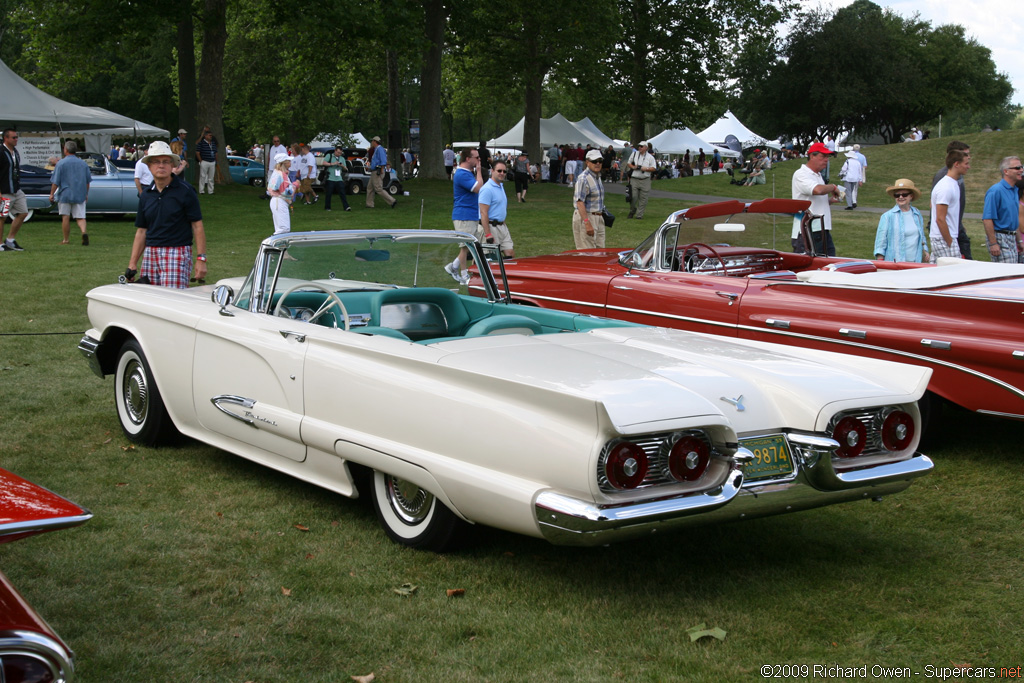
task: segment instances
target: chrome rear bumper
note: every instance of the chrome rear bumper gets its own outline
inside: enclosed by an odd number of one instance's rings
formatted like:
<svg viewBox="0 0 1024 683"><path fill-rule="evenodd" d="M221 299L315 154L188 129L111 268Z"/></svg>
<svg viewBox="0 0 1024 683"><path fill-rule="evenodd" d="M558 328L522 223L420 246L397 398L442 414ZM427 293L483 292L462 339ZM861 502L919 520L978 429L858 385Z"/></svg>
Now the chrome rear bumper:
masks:
<svg viewBox="0 0 1024 683"><path fill-rule="evenodd" d="M602 505L569 497L549 490L536 495L534 514L543 537L556 545L594 546L633 539L683 528L780 514L862 499L869 499L897 493L909 487L912 480L930 472L935 466L927 456L918 453L910 459L838 475L832 470L830 458L823 458L812 466L800 467L795 478L782 482L751 483L744 486L742 471L731 471L721 489L699 494L688 494L634 503Z"/></svg>

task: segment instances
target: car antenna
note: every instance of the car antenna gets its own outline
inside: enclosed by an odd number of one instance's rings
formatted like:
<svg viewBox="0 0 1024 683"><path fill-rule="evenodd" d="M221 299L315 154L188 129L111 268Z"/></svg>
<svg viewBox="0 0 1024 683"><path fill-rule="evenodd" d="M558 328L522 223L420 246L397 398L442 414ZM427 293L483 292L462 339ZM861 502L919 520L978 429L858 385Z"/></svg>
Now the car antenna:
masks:
<svg viewBox="0 0 1024 683"><path fill-rule="evenodd" d="M421 199L421 206L419 224L419 229L423 229L423 219L424 203L425 199Z"/></svg>

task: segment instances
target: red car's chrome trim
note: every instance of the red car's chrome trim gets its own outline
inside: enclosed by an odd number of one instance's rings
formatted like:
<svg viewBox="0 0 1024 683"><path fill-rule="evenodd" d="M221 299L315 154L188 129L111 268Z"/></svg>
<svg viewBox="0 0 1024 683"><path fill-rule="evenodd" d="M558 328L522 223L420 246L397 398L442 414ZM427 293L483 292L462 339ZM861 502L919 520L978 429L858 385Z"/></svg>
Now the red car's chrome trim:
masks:
<svg viewBox="0 0 1024 683"><path fill-rule="evenodd" d="M5 470L0 469L0 542L4 542L35 533L79 525L89 520L92 516L91 512L46 489Z"/></svg>

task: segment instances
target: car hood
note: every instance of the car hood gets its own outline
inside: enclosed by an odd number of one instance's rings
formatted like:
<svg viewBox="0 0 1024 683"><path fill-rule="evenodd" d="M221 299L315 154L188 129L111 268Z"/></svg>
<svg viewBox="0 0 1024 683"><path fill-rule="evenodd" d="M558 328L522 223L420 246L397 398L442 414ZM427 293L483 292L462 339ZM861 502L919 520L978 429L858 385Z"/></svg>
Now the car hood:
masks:
<svg viewBox="0 0 1024 683"><path fill-rule="evenodd" d="M438 343L447 353L437 361L444 365L602 402L614 426L627 433L630 427L697 416L724 416L739 434L784 426L814 431L824 428L820 421L840 409L916 401L922 394L932 371L923 368L828 353L660 328L609 328L580 333L531 336L505 335Z"/></svg>

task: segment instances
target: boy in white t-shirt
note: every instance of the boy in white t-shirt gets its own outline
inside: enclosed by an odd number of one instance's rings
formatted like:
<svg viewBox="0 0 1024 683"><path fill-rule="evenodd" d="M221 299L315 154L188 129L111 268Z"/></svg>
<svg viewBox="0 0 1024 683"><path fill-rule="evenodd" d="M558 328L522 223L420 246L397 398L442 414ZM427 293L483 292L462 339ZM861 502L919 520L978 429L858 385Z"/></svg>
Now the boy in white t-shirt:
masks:
<svg viewBox="0 0 1024 683"><path fill-rule="evenodd" d="M931 200L930 237L931 247L931 260L934 263L938 257L961 257L957 239L959 231L959 211L960 197L959 180L970 168L970 152L965 150L952 150L947 153L946 161L947 175L939 180L932 189Z"/></svg>

